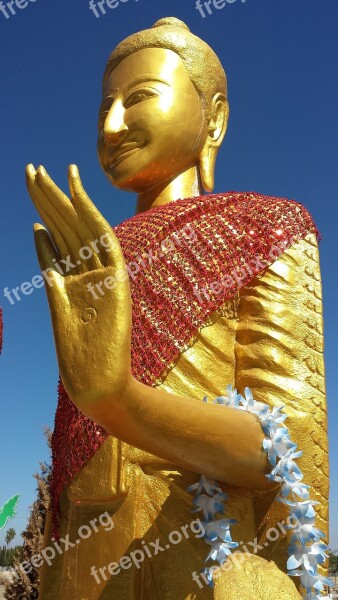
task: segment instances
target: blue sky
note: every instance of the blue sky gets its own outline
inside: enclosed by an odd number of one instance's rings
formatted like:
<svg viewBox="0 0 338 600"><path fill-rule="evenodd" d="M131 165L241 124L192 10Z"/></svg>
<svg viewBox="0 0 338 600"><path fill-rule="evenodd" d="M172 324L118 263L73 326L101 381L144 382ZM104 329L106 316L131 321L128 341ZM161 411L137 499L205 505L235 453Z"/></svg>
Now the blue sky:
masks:
<svg viewBox="0 0 338 600"><path fill-rule="evenodd" d="M32 235L32 225L38 217L25 189L24 168L27 163L44 164L58 184L66 190L67 164L78 163L87 192L113 226L134 213L134 197L113 189L100 169L96 154L96 122L102 73L109 53L118 42L132 32L147 27L162 16L176 16L186 21L194 33L204 38L220 56L228 75L230 108L229 129L218 161L215 191L244 190L297 199L310 210L323 237L320 250L323 282L331 463L331 548L338 548L338 467L335 459L338 453L338 410L336 396L337 290L336 249L337 204L338 8L337 0L238 0L203 18L196 9L194 0L128 0L98 18L89 9L87 0L36 0L7 19L0 12L1 83L0 108L2 150L0 162L1 201L0 238L0 302L4 309L5 331L3 355L0 360L0 392L1 400L0 445L1 467L0 504L16 493L22 494L18 514L11 524L19 533L24 529L29 506L34 500L35 481L32 476L48 453L42 431L44 424L52 427L56 403L57 369L45 292L41 288L12 306L3 296L4 287L14 288L39 273ZM0 544L4 540L5 530L0 533Z"/></svg>

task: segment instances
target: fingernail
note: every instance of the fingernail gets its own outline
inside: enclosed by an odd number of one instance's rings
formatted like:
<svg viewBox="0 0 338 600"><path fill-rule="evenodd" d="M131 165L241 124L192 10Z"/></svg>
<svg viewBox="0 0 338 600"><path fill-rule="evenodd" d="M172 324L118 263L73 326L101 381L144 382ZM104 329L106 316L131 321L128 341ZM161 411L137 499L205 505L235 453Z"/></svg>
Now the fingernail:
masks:
<svg viewBox="0 0 338 600"><path fill-rule="evenodd" d="M34 233L36 233L36 232L41 230L45 230L44 226L38 223L35 223L33 226Z"/></svg>
<svg viewBox="0 0 338 600"><path fill-rule="evenodd" d="M70 166L69 164L69 169L72 176L77 176L78 172L78 170L77 165L73 164L71 164Z"/></svg>

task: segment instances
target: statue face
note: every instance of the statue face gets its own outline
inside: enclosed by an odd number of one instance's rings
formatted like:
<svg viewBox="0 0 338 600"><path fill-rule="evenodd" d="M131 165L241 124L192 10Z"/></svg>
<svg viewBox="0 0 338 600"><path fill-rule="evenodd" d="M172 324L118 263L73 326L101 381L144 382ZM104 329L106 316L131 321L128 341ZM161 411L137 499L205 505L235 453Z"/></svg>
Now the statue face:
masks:
<svg viewBox="0 0 338 600"><path fill-rule="evenodd" d="M156 185L171 179L198 163L198 158L207 137L207 130L201 98L192 83L181 59L177 54L170 50L156 48L140 50L126 58L112 71L105 85L99 116L98 152L101 165L111 182L119 188L140 193Z"/></svg>

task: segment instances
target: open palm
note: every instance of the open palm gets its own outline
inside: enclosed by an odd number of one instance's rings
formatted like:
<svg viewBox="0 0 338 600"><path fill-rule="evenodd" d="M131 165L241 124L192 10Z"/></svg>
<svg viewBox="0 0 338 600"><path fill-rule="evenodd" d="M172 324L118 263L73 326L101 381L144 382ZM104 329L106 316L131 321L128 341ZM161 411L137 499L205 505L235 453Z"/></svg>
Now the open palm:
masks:
<svg viewBox="0 0 338 600"><path fill-rule="evenodd" d="M36 171L33 165L28 165L26 171L27 186L33 202L46 226L34 225L36 247L41 270L46 273L51 284L46 286L61 377L70 397L82 411L90 416L93 405L108 395L120 393L127 384L130 374L131 306L129 281L127 277L112 289L105 289L105 293L94 299L88 288L102 281L107 277L113 277L117 269L125 268L124 258L118 241L110 226L84 191L77 167L71 164L68 174L70 199L59 189L41 165ZM84 249L94 247L98 250L83 261ZM99 241L104 237L105 247L99 247Z"/></svg>

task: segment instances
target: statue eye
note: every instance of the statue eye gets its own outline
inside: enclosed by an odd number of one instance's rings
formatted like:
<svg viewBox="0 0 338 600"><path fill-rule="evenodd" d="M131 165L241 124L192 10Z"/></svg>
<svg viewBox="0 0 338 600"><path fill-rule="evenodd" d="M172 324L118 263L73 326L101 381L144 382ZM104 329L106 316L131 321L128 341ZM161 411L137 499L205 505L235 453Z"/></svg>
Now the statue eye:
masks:
<svg viewBox="0 0 338 600"><path fill-rule="evenodd" d="M125 100L124 104L125 108L128 108L149 98L153 97L158 96L158 92L156 90L152 89L142 89L134 92Z"/></svg>

